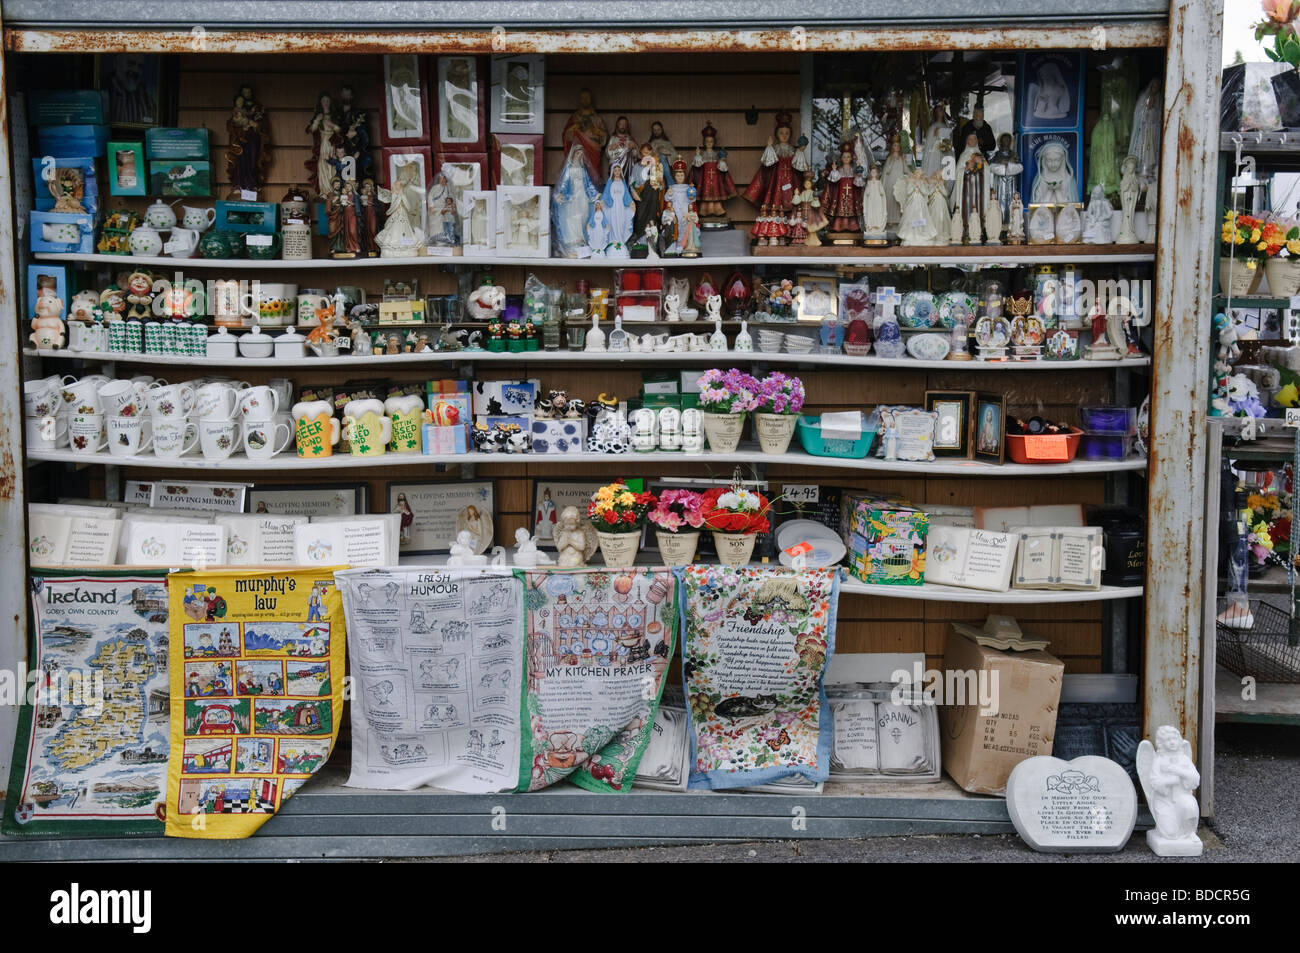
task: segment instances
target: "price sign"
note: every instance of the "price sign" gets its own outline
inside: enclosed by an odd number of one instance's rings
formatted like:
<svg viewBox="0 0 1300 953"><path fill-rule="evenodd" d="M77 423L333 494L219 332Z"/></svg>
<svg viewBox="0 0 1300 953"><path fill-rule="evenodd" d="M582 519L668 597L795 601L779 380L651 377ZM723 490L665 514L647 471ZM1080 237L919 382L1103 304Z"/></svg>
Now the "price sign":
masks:
<svg viewBox="0 0 1300 953"><path fill-rule="evenodd" d="M1300 428L1300 408L1286 408L1285 424L1287 427Z"/></svg>
<svg viewBox="0 0 1300 953"><path fill-rule="evenodd" d="M783 489L783 494L788 501L794 504L816 504L819 500L819 494L820 486L814 485L784 484Z"/></svg>

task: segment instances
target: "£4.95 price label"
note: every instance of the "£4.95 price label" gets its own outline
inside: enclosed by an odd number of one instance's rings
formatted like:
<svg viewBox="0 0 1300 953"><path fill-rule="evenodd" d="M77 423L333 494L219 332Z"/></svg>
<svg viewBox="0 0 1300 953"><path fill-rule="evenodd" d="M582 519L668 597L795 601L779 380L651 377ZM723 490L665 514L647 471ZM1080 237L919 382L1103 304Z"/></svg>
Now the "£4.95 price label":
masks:
<svg viewBox="0 0 1300 953"><path fill-rule="evenodd" d="M784 484L782 488L783 495L788 502L795 504L814 504L819 502L819 485Z"/></svg>

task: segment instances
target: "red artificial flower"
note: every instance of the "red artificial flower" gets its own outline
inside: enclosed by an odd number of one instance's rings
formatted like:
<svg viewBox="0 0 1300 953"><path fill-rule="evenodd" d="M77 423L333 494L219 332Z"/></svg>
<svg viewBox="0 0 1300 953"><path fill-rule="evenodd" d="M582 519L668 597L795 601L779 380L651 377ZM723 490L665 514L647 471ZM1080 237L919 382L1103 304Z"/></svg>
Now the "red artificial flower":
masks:
<svg viewBox="0 0 1300 953"><path fill-rule="evenodd" d="M631 523L635 522L636 516L634 512L629 510L622 513L622 518L624 522Z"/></svg>
<svg viewBox="0 0 1300 953"><path fill-rule="evenodd" d="M618 521L618 515L612 510L607 510L603 515L605 522L612 525Z"/></svg>

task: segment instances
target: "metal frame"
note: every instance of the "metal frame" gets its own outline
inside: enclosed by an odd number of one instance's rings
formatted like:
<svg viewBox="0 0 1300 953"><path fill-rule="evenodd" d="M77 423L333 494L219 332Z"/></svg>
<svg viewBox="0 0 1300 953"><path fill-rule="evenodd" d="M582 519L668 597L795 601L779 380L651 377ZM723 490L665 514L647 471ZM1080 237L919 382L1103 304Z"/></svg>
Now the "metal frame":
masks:
<svg viewBox="0 0 1300 953"><path fill-rule="evenodd" d="M1167 45L1155 313L1149 509L1144 708L1145 728L1171 723L1197 743L1202 597L1205 436L1201 423L1208 387L1211 241L1218 210L1214 184L1223 0L1097 0L1073 7L1062 0L1045 0L1035 8L1031 27L1022 0L959 4L943 22L894 0L859 5L850 21L826 2L802 9L795 24L785 7L765 2L742 30L707 25L737 23L734 5L711 3L637 3L638 17L601 29L586 18L586 5L543 3L511 7L495 3L334 5L334 22L313 18L314 32L287 29L303 8L286 3L175 3L165 7L118 0L9 0L4 7L21 21L3 29L5 52L303 52L464 51L468 52L793 51L1139 47ZM0 378L0 506L0 558L14 566L25 556L16 304L13 298L15 257L11 193L0 193L0 344L11 357ZM0 665L15 664L24 651L26 608L21 584L1 594ZM583 798L583 812L628 817L657 796ZM949 823L935 817L921 826L894 817L887 832L974 829L966 807L952 807ZM294 825L320 801L305 791L267 831ZM739 794L709 800L724 813L772 799ZM0 770L9 756L13 709L0 709ZM701 829L705 837L766 836L752 826L727 833L715 821ZM464 849L507 849L504 841L465 833ZM209 845L168 845L148 853L198 857ZM532 795L522 811L537 815L552 805L547 795ZM878 832L869 825L847 825L814 837ZM176 23L189 10L212 25L196 30ZM538 846L550 838L531 833L508 847ZM379 829L364 847L369 854L386 852ZM882 811L881 799L856 799L862 811ZM8 167L8 129L0 137L0 160ZM381 7L369 20L378 29L347 21ZM348 800L348 811L362 811L373 799ZM64 845L41 854L90 854ZM594 839L607 845L620 841L612 832ZM384 797L385 811L407 801ZM647 16L656 17L647 31L635 27ZM439 22L453 8L460 23ZM793 801L775 800L773 809L788 810ZM234 856L235 847L223 843L221 856ZM403 854L419 845L403 838ZM664 29L662 23L686 24L683 29ZM6 74L0 54L0 88Z"/></svg>

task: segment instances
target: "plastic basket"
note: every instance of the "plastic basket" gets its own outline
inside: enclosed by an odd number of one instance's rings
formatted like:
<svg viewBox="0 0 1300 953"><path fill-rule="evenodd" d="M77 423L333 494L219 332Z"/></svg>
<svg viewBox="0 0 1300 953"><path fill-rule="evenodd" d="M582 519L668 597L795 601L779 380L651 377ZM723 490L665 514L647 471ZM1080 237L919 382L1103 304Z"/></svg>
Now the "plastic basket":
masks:
<svg viewBox="0 0 1300 953"><path fill-rule="evenodd" d="M1075 427L1070 434L1006 435L1006 446L1008 455L1013 463L1024 464L1053 463L1069 462L1073 461L1084 433Z"/></svg>
<svg viewBox="0 0 1300 953"><path fill-rule="evenodd" d="M1300 633L1292 634L1290 614L1285 610L1262 601L1251 601L1250 606L1254 624L1249 628L1236 628L1221 622L1216 623L1217 662L1238 676L1250 676L1261 682L1300 684Z"/></svg>
<svg viewBox="0 0 1300 953"><path fill-rule="evenodd" d="M823 439L820 424L821 416L800 416L797 426L800 441L806 453L811 455L850 458L865 458L870 451L876 435L876 430L864 430L858 440L830 439Z"/></svg>

